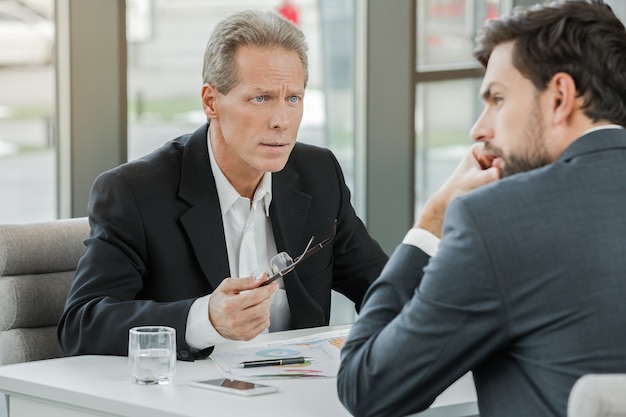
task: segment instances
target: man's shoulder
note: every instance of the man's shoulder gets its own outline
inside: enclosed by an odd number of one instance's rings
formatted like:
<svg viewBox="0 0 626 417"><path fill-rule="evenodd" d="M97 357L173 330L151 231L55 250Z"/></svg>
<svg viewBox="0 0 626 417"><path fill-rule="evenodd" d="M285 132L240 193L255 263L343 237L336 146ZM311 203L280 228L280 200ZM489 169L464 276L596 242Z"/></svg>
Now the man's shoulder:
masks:
<svg viewBox="0 0 626 417"><path fill-rule="evenodd" d="M333 172L337 169L338 163L332 152L328 149L323 147L297 142L292 151L286 166L284 172L294 170L302 174L318 172L321 176L331 171Z"/></svg>
<svg viewBox="0 0 626 417"><path fill-rule="evenodd" d="M327 157L332 153L328 148L301 142L296 142L292 154L301 155L317 155Z"/></svg>
<svg viewBox="0 0 626 417"><path fill-rule="evenodd" d="M553 181L551 178L553 175L554 163L546 166L509 176L496 181L481 187L461 196L469 201L480 201L496 199L507 199L521 193L525 195L533 194L535 192L540 192L544 186L549 187Z"/></svg>
<svg viewBox="0 0 626 417"><path fill-rule="evenodd" d="M535 211L544 208L547 201L546 196L555 194L562 185L561 181L555 178L554 166L550 165L533 170L513 175L480 187L456 198L450 203L448 211L455 212L461 207L471 213L475 221L483 221L487 223L505 223L520 220L520 217L527 218L531 217Z"/></svg>
<svg viewBox="0 0 626 417"><path fill-rule="evenodd" d="M284 168L280 171L273 174L277 182L285 182L289 183L298 182L303 186L306 184L318 186L322 184L327 185L337 183L338 178L343 182L343 174L340 166L337 160L333 154L329 149L313 145L301 143L296 143Z"/></svg>
<svg viewBox="0 0 626 417"><path fill-rule="evenodd" d="M310 166L314 164L328 164L326 163L336 164L337 159L331 150L325 147L297 142L294 147L289 159L288 164L295 165L293 164L300 165Z"/></svg>
<svg viewBox="0 0 626 417"><path fill-rule="evenodd" d="M110 173L125 177L132 177L152 174L159 171L167 170L180 165L180 161L184 144L177 139L168 142L159 148L135 160L124 163L108 171Z"/></svg>
<svg viewBox="0 0 626 417"><path fill-rule="evenodd" d="M136 159L122 164L107 171L103 174L112 174L128 178L139 176L153 175L160 172L174 170L180 170L180 167L184 151L189 142L193 134L186 134L170 140L161 146L147 154Z"/></svg>

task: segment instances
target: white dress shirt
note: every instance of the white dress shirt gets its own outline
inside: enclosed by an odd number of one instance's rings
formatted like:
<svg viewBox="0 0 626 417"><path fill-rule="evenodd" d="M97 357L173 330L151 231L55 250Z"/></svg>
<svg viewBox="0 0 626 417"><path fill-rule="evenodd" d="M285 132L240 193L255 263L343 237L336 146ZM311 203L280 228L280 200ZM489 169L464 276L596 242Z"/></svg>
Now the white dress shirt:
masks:
<svg viewBox="0 0 626 417"><path fill-rule="evenodd" d="M252 201L239 195L217 164L211 146L210 140L207 133L210 164L215 180L223 221L231 277L245 277L258 275L270 270L269 265L271 259L277 252L276 246L269 214L269 209L272 198L272 177L270 172L265 173L255 192ZM208 318L208 306L211 294L199 298L192 304L188 316L185 337L187 344L193 349L202 349L226 340L215 329ZM277 280L280 288L273 296L270 311L271 322L269 332L289 329L291 316L282 278Z"/></svg>
<svg viewBox="0 0 626 417"><path fill-rule="evenodd" d="M440 239L436 236L428 231L424 229L418 228L411 228L407 233L404 238L402 243L412 245L417 247L423 251L431 257L435 256L439 245Z"/></svg>

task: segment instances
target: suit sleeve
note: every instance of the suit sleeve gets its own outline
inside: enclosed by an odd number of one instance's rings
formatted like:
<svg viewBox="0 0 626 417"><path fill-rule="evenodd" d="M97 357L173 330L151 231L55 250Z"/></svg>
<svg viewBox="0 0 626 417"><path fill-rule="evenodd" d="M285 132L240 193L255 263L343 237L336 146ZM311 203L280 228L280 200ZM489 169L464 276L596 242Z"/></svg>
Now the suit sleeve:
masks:
<svg viewBox="0 0 626 417"><path fill-rule="evenodd" d="M436 256L431 258L415 246L403 244L396 249L380 276L367 292L359 318L353 326L341 354L341 364L337 381L339 397L348 410L356 416L395 416L411 414L426 409L442 391L507 341L506 322L495 271L483 244L481 234L473 226L471 215L457 198L449 206L444 227L444 235Z"/></svg>
<svg viewBox="0 0 626 417"><path fill-rule="evenodd" d="M158 302L146 299L137 299L147 277L145 261L148 257L142 221L135 204L133 194L123 179L111 172L99 175L93 186L89 202L90 236L85 242L87 249L78 266L58 328L58 339L66 355L91 354L127 355L128 331L131 327L142 325L167 325L175 328L177 333L177 350L182 358L189 357L184 339L187 315L193 299L169 302Z"/></svg>

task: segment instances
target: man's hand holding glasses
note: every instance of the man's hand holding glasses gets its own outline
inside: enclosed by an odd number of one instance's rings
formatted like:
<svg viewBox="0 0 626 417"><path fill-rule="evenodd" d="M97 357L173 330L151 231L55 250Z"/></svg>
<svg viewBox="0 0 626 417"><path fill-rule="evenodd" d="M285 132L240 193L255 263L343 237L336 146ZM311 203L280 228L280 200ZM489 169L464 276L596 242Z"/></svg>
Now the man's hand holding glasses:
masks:
<svg viewBox="0 0 626 417"><path fill-rule="evenodd" d="M305 249L301 255L293 259L284 251L273 257L270 263L271 271L266 274L270 277L259 285L259 281L263 274L256 274L243 278L225 278L211 295L208 307L209 320L217 332L225 338L235 340L249 340L255 337L270 325L270 307L273 295L279 289L277 284L267 286L277 279L284 276L290 272L301 262L326 246L334 239L336 231L336 221L334 222L332 236L315 245L312 244L314 237L310 239Z"/></svg>
<svg viewBox="0 0 626 417"><path fill-rule="evenodd" d="M290 272L294 270L297 265L301 262L319 251L331 242L334 238L336 234L336 228L337 220L335 220L333 224L333 232L332 236L322 241L315 245L311 246L315 236L311 237L302 254L294 259L286 252L281 252L274 256L270 261L271 272L267 273L269 277L261 286L267 285L279 278L283 277Z"/></svg>

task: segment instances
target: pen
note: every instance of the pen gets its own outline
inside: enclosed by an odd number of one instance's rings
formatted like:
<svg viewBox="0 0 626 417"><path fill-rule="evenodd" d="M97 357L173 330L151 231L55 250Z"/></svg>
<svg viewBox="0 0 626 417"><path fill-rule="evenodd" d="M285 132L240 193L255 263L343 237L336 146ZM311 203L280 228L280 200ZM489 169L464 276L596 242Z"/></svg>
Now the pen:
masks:
<svg viewBox="0 0 626 417"><path fill-rule="evenodd" d="M260 367L269 366L292 365L293 364L301 364L312 361L314 358L304 357L291 357L289 358L283 358L262 360L246 361L239 363L239 367L242 368Z"/></svg>

